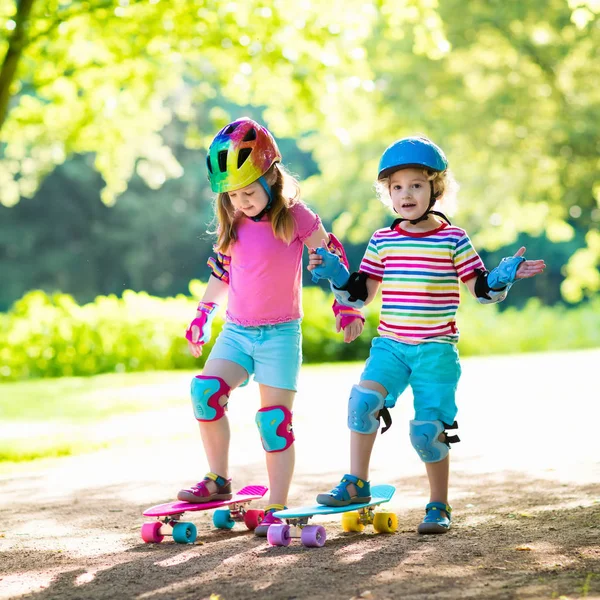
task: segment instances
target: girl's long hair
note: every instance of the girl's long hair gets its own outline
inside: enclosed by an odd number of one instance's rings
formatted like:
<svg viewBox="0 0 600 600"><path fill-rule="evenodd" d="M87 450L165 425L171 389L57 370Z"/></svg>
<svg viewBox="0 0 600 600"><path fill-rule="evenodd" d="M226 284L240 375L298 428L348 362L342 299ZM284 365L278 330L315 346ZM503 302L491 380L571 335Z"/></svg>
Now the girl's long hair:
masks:
<svg viewBox="0 0 600 600"><path fill-rule="evenodd" d="M265 178L270 186L273 198L272 205L268 212L274 236L289 244L293 239L295 232L295 225L293 217L289 209L300 200L300 188L297 180L279 163L275 163L265 174ZM216 196L215 204L217 241L214 247L215 251L227 255L231 246L236 240L236 230L239 220L246 217L242 215L237 215L229 197L228 193L221 193Z"/></svg>

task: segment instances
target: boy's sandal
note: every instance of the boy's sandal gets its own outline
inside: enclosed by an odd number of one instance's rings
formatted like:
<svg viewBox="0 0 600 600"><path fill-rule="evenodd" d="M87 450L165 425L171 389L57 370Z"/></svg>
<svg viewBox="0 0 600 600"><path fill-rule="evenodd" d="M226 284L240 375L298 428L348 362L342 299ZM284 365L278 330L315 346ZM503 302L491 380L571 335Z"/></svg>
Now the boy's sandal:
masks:
<svg viewBox="0 0 600 600"><path fill-rule="evenodd" d="M328 506L335 507L346 506L357 503L366 503L371 501L370 488L369 482L352 475L345 474L339 484L329 492L317 495L317 503ZM357 493L354 495L350 495L349 489L349 484L354 484Z"/></svg>
<svg viewBox="0 0 600 600"><path fill-rule="evenodd" d="M418 533L423 534L439 534L446 533L449 529L451 525L451 516L452 508L448 505L441 502L431 502L426 505L426 514L422 522L418 527ZM445 515L441 512L443 511L447 514Z"/></svg>
<svg viewBox="0 0 600 600"><path fill-rule="evenodd" d="M181 490L177 496L178 500L193 503L204 503L221 500L228 500L232 498L231 483L231 479L226 479L214 473L210 472L205 475L204 479L190 488ZM215 492L211 492L206 484L211 481L216 482L217 488Z"/></svg>

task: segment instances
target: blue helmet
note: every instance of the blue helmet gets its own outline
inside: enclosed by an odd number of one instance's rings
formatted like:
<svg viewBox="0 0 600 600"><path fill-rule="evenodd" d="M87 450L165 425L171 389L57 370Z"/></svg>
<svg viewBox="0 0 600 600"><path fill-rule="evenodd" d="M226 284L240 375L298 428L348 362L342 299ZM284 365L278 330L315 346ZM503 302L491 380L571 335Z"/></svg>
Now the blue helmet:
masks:
<svg viewBox="0 0 600 600"><path fill-rule="evenodd" d="M448 162L442 150L435 144L427 138L418 136L414 136L401 139L388 147L384 152L380 160L379 167L378 180L386 177L399 168L418 167L425 167L437 171L442 171L446 170L448 166Z"/></svg>

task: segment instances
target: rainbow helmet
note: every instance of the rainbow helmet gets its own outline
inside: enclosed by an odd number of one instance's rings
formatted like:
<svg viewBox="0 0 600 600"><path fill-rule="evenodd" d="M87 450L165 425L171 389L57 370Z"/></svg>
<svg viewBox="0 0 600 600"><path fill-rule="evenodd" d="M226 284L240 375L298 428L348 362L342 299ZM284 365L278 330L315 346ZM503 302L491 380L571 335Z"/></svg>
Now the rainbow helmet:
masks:
<svg viewBox="0 0 600 600"><path fill-rule="evenodd" d="M251 119L246 117L242 117L225 126L214 138L209 148L207 159L208 176L212 191L216 193L223 193L236 190L249 185L264 175L275 162L281 161L281 155L274 138L268 130Z"/></svg>
<svg viewBox="0 0 600 600"><path fill-rule="evenodd" d="M430 140L424 137L418 136L413 136L398 140L387 148L382 155L379 165L378 175L378 179L383 179L399 168L418 167L425 167L437 171L442 171L446 170L448 166L448 162L442 150Z"/></svg>

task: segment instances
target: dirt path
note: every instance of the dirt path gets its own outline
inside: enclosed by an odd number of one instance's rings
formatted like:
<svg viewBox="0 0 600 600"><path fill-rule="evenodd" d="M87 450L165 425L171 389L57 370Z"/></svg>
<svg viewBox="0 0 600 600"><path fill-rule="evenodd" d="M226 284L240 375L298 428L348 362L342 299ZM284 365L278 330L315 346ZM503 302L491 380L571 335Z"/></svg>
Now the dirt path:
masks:
<svg viewBox="0 0 600 600"><path fill-rule="evenodd" d="M132 431L132 446L92 455L63 459L0 478L0 598L55 599L169 598L274 599L455 599L600 598L600 454L595 432L598 415L595 378L600 352L534 355L465 361L459 401L462 442L453 449L452 503L456 514L453 529L445 536L418 536L415 531L427 499L423 468L406 438L411 397L403 398L395 410L392 430L377 441L372 481L395 484L397 492L389 507L399 516L400 528L397 534L342 533L338 518L323 519L329 538L322 549L306 549L296 543L287 548L273 548L238 525L230 532L214 531L207 513L197 513L198 542L187 547L166 541L159 545L142 544L139 534L144 507L170 499L174 491L205 470L186 406L178 414L155 415L156 438L153 444L137 444ZM358 371L316 372L305 379L296 404L297 472L291 492L292 504L312 502L317 492L330 488L347 468L347 436L343 416L346 392ZM232 402L232 425L236 438L231 454L236 487L265 481L262 453L252 423L256 391L251 385ZM498 373L511 373L504 390L500 389ZM180 420L180 437L173 439L173 422ZM315 430L315 414L322 430Z"/></svg>

